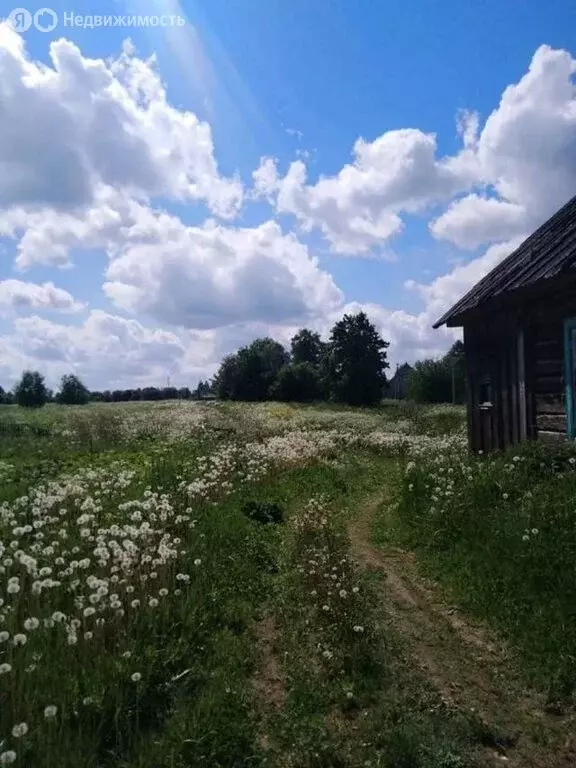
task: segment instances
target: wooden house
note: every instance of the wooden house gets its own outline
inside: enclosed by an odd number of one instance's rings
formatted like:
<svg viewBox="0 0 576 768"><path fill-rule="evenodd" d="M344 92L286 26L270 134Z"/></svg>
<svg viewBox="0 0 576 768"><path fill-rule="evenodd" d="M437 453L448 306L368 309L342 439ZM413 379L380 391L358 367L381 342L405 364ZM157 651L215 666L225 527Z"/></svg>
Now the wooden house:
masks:
<svg viewBox="0 0 576 768"><path fill-rule="evenodd" d="M576 197L574 197L454 305L434 326L463 327L468 388L468 427L470 446L473 450L495 450L527 438L554 439L576 438L575 368L576 362Z"/></svg>
<svg viewBox="0 0 576 768"><path fill-rule="evenodd" d="M395 373L388 383L386 393L388 397L396 399L402 399L405 397L406 387L406 382L408 375L413 369L407 362L402 365L397 367Z"/></svg>

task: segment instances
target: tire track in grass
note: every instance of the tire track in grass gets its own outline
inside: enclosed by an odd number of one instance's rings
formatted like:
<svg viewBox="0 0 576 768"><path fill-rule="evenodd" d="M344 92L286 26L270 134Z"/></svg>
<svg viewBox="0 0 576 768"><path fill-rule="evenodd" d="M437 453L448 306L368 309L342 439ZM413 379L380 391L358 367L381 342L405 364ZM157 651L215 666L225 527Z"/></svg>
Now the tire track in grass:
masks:
<svg viewBox="0 0 576 768"><path fill-rule="evenodd" d="M371 543L372 518L380 508L392 502L391 495L381 494L375 498L368 499L359 513L349 526L352 556L361 567L375 570L386 576L382 590L382 607L401 638L406 641L406 649L422 673L438 691L444 702L469 716L481 747L478 751L479 765L486 766L506 764L518 768L573 768L576 764L575 718L556 719L546 713L544 696L523 686L515 670L514 660L502 640L482 626L473 622L448 603L436 585L424 579L419 572L414 553L390 547L379 549Z"/></svg>
<svg viewBox="0 0 576 768"><path fill-rule="evenodd" d="M260 747L266 751L270 748L268 729L270 718L282 710L286 697L285 676L279 657L280 636L274 615L267 612L258 623L255 629L255 634L258 653L258 664L251 682L255 691L256 705L259 710L260 724L258 739Z"/></svg>

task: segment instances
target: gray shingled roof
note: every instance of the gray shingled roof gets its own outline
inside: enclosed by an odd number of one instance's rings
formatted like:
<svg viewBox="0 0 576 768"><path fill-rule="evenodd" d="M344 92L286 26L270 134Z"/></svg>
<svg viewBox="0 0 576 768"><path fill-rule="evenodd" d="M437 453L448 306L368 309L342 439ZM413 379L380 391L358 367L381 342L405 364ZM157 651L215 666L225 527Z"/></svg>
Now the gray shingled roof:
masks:
<svg viewBox="0 0 576 768"><path fill-rule="evenodd" d="M496 297L508 294L541 280L549 279L573 266L576 259L576 195L529 237L512 253L482 279L462 298L433 325L434 329L451 321L454 323L463 314L478 307Z"/></svg>

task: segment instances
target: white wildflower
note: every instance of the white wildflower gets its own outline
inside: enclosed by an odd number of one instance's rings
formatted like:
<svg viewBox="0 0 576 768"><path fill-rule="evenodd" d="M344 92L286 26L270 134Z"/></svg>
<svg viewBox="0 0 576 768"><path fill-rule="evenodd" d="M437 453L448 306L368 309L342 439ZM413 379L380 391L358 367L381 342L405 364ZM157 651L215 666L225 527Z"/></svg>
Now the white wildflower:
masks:
<svg viewBox="0 0 576 768"><path fill-rule="evenodd" d="M32 617L27 619L24 622L24 627L27 631L31 631L36 630L40 625L40 621L36 618Z"/></svg>
<svg viewBox="0 0 576 768"><path fill-rule="evenodd" d="M15 738L20 738L26 735L29 729L27 723L23 722L15 725L12 729L12 736Z"/></svg>

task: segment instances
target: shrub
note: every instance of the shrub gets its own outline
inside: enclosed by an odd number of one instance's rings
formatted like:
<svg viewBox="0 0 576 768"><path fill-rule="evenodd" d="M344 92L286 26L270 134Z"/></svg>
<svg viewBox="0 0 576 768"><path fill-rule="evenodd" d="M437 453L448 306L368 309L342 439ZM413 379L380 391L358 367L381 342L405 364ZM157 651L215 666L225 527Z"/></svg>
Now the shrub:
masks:
<svg viewBox="0 0 576 768"><path fill-rule="evenodd" d="M274 523L278 524L283 522L283 512L281 507L277 503L264 501L248 501L243 506L242 510L245 515L251 519L261 523Z"/></svg>

